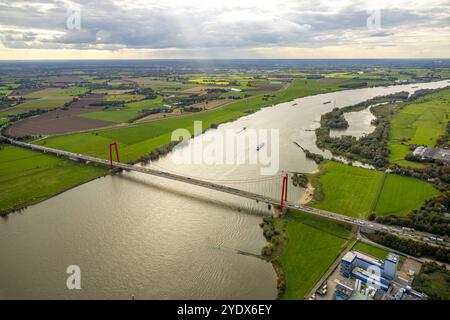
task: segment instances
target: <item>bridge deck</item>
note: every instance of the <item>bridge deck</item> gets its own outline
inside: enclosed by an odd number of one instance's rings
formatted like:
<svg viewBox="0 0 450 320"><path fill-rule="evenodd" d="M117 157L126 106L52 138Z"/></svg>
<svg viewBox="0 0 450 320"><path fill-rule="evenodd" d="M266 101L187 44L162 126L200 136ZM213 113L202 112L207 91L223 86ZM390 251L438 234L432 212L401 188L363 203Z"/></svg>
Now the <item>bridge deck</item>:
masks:
<svg viewBox="0 0 450 320"><path fill-rule="evenodd" d="M434 245L436 244L429 237L437 238L439 236L423 232L409 231L396 227L384 225L353 218L339 214L305 206L289 202L284 203L285 208L298 210L318 216L371 230L385 232L408 238L424 241ZM125 170L133 171L160 177L206 188L217 191L222 192L272 205L279 205L279 201L272 198L249 192L201 180L161 171L148 168L137 165L133 165L116 162L113 162L113 166ZM90 156L55 149L14 140L9 138L6 138L11 144L25 148L68 158L75 161L82 161L91 162L107 166L111 165L109 161ZM441 242L440 245L450 245L446 242Z"/></svg>

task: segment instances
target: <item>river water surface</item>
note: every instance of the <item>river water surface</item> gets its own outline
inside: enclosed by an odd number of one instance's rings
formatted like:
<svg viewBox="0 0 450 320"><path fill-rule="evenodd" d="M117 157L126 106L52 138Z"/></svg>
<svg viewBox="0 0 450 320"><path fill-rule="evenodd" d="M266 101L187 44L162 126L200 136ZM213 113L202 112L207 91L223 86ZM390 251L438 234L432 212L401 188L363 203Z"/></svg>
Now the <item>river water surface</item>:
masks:
<svg viewBox="0 0 450 320"><path fill-rule="evenodd" d="M264 213L269 212L267 207L238 197L133 172L126 172L95 180L0 220L0 298L9 299L63 298L129 299L133 296L137 299L274 299L276 295L276 274L270 264L252 256L237 252L259 254L265 243L259 224ZM220 126L218 130L232 129L238 135L244 127L248 129L280 129L280 162L278 171L310 172L316 168L315 163L307 159L294 142L314 152L321 152L315 145L314 129L318 127L321 114L333 109L333 104L322 104L326 101L336 101L336 107L352 105L374 97L405 90L413 92L412 84L382 88L369 88L331 93L303 98L264 109L256 113ZM170 155L152 164L154 168L183 174L198 178L211 179L234 187L278 197L280 179L268 177L266 182L251 182L261 178L259 165L176 165ZM66 270L69 265L78 265L81 269L81 290L66 290ZM289 199L294 202L301 197L303 190L289 185ZM418 88L436 88L446 86L447 81L422 84ZM175 154L192 147L192 140L188 145L174 150ZM370 120L360 130L370 131ZM257 152L251 145L247 152Z"/></svg>

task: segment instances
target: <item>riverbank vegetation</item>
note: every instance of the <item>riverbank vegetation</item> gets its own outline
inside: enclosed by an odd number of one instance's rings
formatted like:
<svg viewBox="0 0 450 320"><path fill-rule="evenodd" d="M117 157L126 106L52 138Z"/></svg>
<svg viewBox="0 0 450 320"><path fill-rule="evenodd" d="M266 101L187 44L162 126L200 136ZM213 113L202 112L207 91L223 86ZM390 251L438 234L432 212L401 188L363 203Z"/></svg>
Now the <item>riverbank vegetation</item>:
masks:
<svg viewBox="0 0 450 320"><path fill-rule="evenodd" d="M374 98L358 104L334 110L322 116L321 121L321 126L316 130L317 144L319 148L330 150L334 155L342 156L350 160L357 160L374 166L379 168L387 166L388 162L389 151L387 147L387 143L389 124L389 119L392 113L401 108L402 104L396 103L396 101L404 101L409 98L407 92L400 92L400 93ZM344 113L360 111L369 107L372 106L371 111L376 117L375 123L377 128L371 133L359 138L347 135L336 137L330 137L330 130L334 128L347 128L348 124L344 117Z"/></svg>
<svg viewBox="0 0 450 320"><path fill-rule="evenodd" d="M264 234L270 243L263 249L263 253L273 263L278 275L279 298L292 300L305 299L314 286L328 270L353 237L350 226L318 217L305 213L290 210L283 218L265 218L262 226Z"/></svg>
<svg viewBox="0 0 450 320"><path fill-rule="evenodd" d="M381 168L388 167L390 163L397 163L401 165L411 165L419 168L421 166L404 159L411 151L411 146L420 145L434 146L438 138L445 135L448 121L448 105L450 101L450 89L437 89L435 90L420 90L411 96L405 92L375 98L356 105L334 110L322 116L320 128L316 129L317 144L320 148L329 150L335 155L342 156L350 160L357 160ZM360 138L346 135L335 137L330 137L330 128L346 128L348 124L344 117L345 113L363 110L372 105L371 111L377 119L372 122L377 126L373 132Z"/></svg>

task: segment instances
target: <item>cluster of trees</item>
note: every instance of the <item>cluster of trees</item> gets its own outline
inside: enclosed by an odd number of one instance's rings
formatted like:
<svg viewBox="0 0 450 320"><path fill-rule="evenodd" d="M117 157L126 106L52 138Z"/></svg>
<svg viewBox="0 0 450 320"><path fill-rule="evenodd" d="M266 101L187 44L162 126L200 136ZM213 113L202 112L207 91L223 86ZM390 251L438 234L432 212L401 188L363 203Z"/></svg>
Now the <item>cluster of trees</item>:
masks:
<svg viewBox="0 0 450 320"><path fill-rule="evenodd" d="M381 244L385 246L399 251L412 256L419 257L427 257L446 263L450 263L450 249L440 246L434 245L430 245L423 242L398 237L388 233L375 231L374 233L369 233L365 234L369 239L377 243Z"/></svg>
<svg viewBox="0 0 450 320"><path fill-rule="evenodd" d="M406 217L401 217L392 215L388 216L381 216L376 218L376 222L391 225L398 225L444 236L450 237L450 219L447 215L450 210L450 190L433 198L425 202L420 209L411 211Z"/></svg>
<svg viewBox="0 0 450 320"><path fill-rule="evenodd" d="M312 152L307 149L302 148L305 154L306 158L314 160L316 163L317 164L318 164L322 163L325 159L322 155L318 154Z"/></svg>
<svg viewBox="0 0 450 320"><path fill-rule="evenodd" d="M327 113L323 115L321 119L321 123L322 125L330 128L339 129L345 129L349 127L349 125L347 121L344 116L344 112L343 110L338 108L334 108L332 111Z"/></svg>
<svg viewBox="0 0 450 320"><path fill-rule="evenodd" d="M209 94L201 95L196 95L194 94L187 97L179 97L178 100L179 105L183 107L192 105L193 104L201 103L207 101L219 99L220 94L216 93L207 93Z"/></svg>
<svg viewBox="0 0 450 320"><path fill-rule="evenodd" d="M145 99L152 100L157 98L157 95L152 88L140 88L140 89L136 91L136 93L141 95L145 95Z"/></svg>
<svg viewBox="0 0 450 320"><path fill-rule="evenodd" d="M285 230L286 225L283 221L277 220L271 216L267 216L263 218L263 222L259 225L263 229L263 233L268 243L262 250L262 256L266 258L271 261L275 269L277 274L277 278L278 298L280 298L284 295L286 287L286 278L282 267L280 262L279 257L276 256L286 239Z"/></svg>
<svg viewBox="0 0 450 320"><path fill-rule="evenodd" d="M301 187L306 188L308 184L308 179L306 175L302 173L296 173L291 177L294 186L297 187L297 186Z"/></svg>
<svg viewBox="0 0 450 320"><path fill-rule="evenodd" d="M420 292L423 292L428 295L431 299L436 300L448 300L450 297L439 290L436 290L433 282L437 280L433 279L432 275L437 273L441 275L441 276L436 279L444 279L447 284L450 283L450 271L446 267L435 262L427 262L422 265L421 272L415 278L412 285L414 289Z"/></svg>

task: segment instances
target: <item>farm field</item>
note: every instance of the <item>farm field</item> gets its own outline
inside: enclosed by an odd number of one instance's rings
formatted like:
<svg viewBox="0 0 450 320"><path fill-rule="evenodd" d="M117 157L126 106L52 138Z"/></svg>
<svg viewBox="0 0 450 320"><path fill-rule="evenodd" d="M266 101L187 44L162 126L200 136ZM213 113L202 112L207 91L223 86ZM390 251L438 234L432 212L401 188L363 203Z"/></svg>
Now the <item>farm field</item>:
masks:
<svg viewBox="0 0 450 320"><path fill-rule="evenodd" d="M54 110L35 117L28 118L14 124L6 129L6 133L14 137L29 136L37 136L44 135L61 134L65 133L104 127L115 124L113 123L99 120L80 117L79 115L88 112L93 112L102 110L102 106L90 106L91 103L97 103L102 101L103 95L86 95L75 102L70 104L69 108Z"/></svg>
<svg viewBox="0 0 450 320"><path fill-rule="evenodd" d="M335 162L330 161L322 164L323 175L319 178L322 191L324 195L322 199L312 204L312 206L321 209L343 214L348 216L365 219L373 212L379 215L406 215L410 211L419 207L426 200L439 193L432 185L417 179L389 174L383 172L350 166Z"/></svg>
<svg viewBox="0 0 450 320"><path fill-rule="evenodd" d="M18 111L25 111L35 109L43 109L47 110L59 108L63 107L65 103L71 102L72 98L65 97L63 98L42 98L38 99L26 100L22 103L12 108L7 110L14 113Z"/></svg>
<svg viewBox="0 0 450 320"><path fill-rule="evenodd" d="M105 110L94 112L85 113L79 116L87 118L118 123L124 123L135 119L143 115L142 111L146 109L150 109L160 107L162 104L162 97L157 98L152 100L143 100L135 102L128 103L123 107L111 107Z"/></svg>
<svg viewBox="0 0 450 320"><path fill-rule="evenodd" d="M245 115L249 112L253 112L263 107L309 95L336 90L341 90L340 88L321 85L315 80L298 80L293 82L287 89L273 93L273 97L267 99L262 95L240 100L220 108L191 114L176 118L162 120L120 128L110 129L87 133L54 137L39 141L38 143L65 150L107 158L106 147L113 140L118 142L124 161L133 161L149 153L156 148L169 143L172 131L179 128L185 128L193 132L193 124L195 120L203 121L203 129L207 129L213 124L218 124L236 119Z"/></svg>
<svg viewBox="0 0 450 320"><path fill-rule="evenodd" d="M375 212L381 215L406 215L413 209L418 208L423 204L425 200L429 199L439 194L439 191L435 189L432 185L424 182L420 180L409 177L404 177L392 174L388 174L385 179L382 190L375 207Z"/></svg>
<svg viewBox="0 0 450 320"><path fill-rule="evenodd" d="M289 212L286 218L288 220L286 232L287 234L287 243L281 256L281 262L286 278L286 288L285 299L303 299L331 266L352 237L352 234L347 225L342 224L299 212Z"/></svg>
<svg viewBox="0 0 450 320"><path fill-rule="evenodd" d="M44 200L51 196L55 195L62 191L91 180L104 174L106 169L93 166L88 166L59 158L11 146L0 145L0 214L8 211Z"/></svg>
<svg viewBox="0 0 450 320"><path fill-rule="evenodd" d="M68 88L49 88L37 91L35 91L24 96L27 98L33 98L54 97L59 97L76 96L81 95L87 92L88 90L87 88L81 87L72 87Z"/></svg>
<svg viewBox="0 0 450 320"><path fill-rule="evenodd" d="M449 120L450 107L450 90L446 90L441 92L435 93L420 99L417 103L410 104L392 117L391 121L388 146L391 152L390 157L390 161L403 165L418 165L412 162L404 160L404 157L412 151L408 147L410 144L434 147L437 138L445 133L445 127Z"/></svg>

